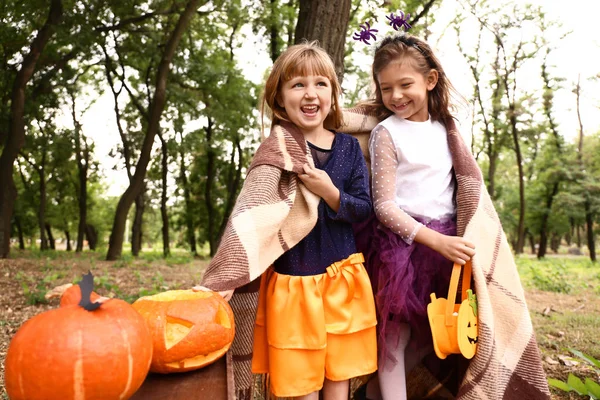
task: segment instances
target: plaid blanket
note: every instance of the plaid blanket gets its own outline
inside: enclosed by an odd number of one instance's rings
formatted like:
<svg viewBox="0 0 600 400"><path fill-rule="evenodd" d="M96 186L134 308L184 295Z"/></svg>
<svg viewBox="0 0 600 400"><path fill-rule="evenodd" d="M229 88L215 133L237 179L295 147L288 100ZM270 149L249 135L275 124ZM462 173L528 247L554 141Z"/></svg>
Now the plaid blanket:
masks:
<svg viewBox="0 0 600 400"><path fill-rule="evenodd" d="M236 336L228 357L228 373L230 381L230 400L253 400L254 381L250 369L254 320L258 296L258 278L274 260L308 234L316 222L316 212L319 199L302 185L296 175L304 163L313 163L305 141L300 132L290 123L275 127L257 151L218 250L204 276L202 284L214 290L238 288L230 302L236 316ZM492 202L487 192L479 167L452 121L446 123L457 183L457 224L459 233L475 243L477 253L472 262L475 289L478 297L479 317L479 338L477 354L468 364L458 384L458 399L546 399L550 396L526 302L512 253ZM357 138L369 164L368 136L379 120L358 107L344 111L344 125L337 130L352 134ZM407 386L415 397L422 398L455 385L420 364L410 375Z"/></svg>
<svg viewBox="0 0 600 400"><path fill-rule="evenodd" d="M529 313L513 256L494 206L484 184L481 172L469 149L465 144L453 121L447 121L448 143L452 155L454 171L457 181L457 233L476 244L476 254L472 260L474 283L478 301L479 319L479 337L477 353L468 365L460 383L458 382L458 399L548 399L550 395ZM358 136L365 151L369 133L379 121L360 107L344 111L345 124L340 130ZM426 381L429 386L421 388L419 397L449 383L433 379L423 379L429 372L424 368L418 368L409 377L408 388L414 387L417 381L422 386Z"/></svg>
<svg viewBox="0 0 600 400"><path fill-rule="evenodd" d="M313 229L317 220L317 210L320 198L306 188L298 178L304 164L314 165L310 151L302 134L293 124L284 122L273 127L269 136L262 142L253 159L216 253L205 272L201 284L215 291L237 289L230 303L234 312L236 324L236 334L230 353L228 369L234 372L230 379L230 385L235 384L235 395L238 400L252 399L253 381L251 370L252 345L255 314L258 302L258 278L279 256L295 245Z"/></svg>

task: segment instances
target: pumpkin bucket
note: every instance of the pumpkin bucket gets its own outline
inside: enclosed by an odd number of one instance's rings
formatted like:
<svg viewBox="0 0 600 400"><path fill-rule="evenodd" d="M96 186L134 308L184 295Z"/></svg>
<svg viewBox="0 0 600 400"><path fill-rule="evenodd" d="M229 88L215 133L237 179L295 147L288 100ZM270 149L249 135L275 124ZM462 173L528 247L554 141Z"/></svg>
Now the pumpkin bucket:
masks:
<svg viewBox="0 0 600 400"><path fill-rule="evenodd" d="M458 282L462 269L460 265L454 264L447 298L436 298L435 293L430 294L431 302L427 308L428 317L432 333L435 354L441 359L445 359L449 354L462 354L466 359L471 359L475 354L478 340L477 309L476 296L470 288L471 275L472 271L471 260L464 265L462 281L462 299L461 304L455 304Z"/></svg>

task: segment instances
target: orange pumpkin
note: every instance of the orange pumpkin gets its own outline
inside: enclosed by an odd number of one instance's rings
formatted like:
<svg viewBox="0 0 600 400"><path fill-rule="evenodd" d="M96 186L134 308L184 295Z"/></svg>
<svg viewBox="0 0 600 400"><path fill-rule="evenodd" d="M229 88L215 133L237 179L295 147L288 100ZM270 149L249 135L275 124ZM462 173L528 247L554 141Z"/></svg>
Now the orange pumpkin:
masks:
<svg viewBox="0 0 600 400"><path fill-rule="evenodd" d="M153 339L153 356L150 371L162 373L182 372L197 369L205 366L215 361L226 353L233 341L235 330L232 310L229 305L219 294L212 292L195 292L191 290L173 290L138 299L133 305L146 321Z"/></svg>
<svg viewBox="0 0 600 400"><path fill-rule="evenodd" d="M152 340L144 321L136 311L126 302L118 299L110 299L101 304L89 302L90 289L84 297L88 299L83 306L69 305L41 313L26 321L12 338L5 361L5 382L7 392L11 400L73 400L129 399L142 384L149 370L152 354Z"/></svg>
<svg viewBox="0 0 600 400"><path fill-rule="evenodd" d="M65 290L63 294L61 295L60 300L60 307L68 305L76 305L80 303L81 297L81 290L79 285L73 285ZM90 299L91 302L94 302L100 298L101 296L95 292L91 292Z"/></svg>

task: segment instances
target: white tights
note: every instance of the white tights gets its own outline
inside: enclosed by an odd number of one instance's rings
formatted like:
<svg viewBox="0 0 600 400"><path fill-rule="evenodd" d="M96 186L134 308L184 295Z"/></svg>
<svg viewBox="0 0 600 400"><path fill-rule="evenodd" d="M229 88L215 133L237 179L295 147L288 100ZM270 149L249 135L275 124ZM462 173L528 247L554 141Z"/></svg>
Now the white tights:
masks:
<svg viewBox="0 0 600 400"><path fill-rule="evenodd" d="M404 400L407 398L406 381L406 376L423 358L433 350L432 345L417 349L409 344L411 334L411 330L409 324L399 324L399 338L394 335L386 337L386 345L388 350L393 354L398 362L394 365L390 360L378 369L378 379L371 380L367 386L367 399L374 400Z"/></svg>
<svg viewBox="0 0 600 400"><path fill-rule="evenodd" d="M409 341L411 332L409 324L401 323L398 329L398 338L395 335L386 337L386 346L397 361L394 365L391 361L386 361L382 367L378 371L379 382L381 393L383 400L403 400L407 399L406 380L405 351Z"/></svg>

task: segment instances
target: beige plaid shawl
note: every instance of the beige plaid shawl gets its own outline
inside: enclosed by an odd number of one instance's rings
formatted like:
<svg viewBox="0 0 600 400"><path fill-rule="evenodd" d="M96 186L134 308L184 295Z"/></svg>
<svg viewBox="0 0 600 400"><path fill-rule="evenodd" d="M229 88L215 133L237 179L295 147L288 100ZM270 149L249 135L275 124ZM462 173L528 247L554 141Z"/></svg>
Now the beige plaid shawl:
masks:
<svg viewBox="0 0 600 400"><path fill-rule="evenodd" d="M550 395L528 309L514 259L497 214L484 183L481 172L469 149L465 144L453 121L447 121L446 126L448 133L448 143L452 156L454 170L457 181L457 227L458 233L476 244L476 254L473 259L473 274L479 313L479 337L477 353L469 364L465 375L459 386L458 399L548 399ZM345 124L340 130L357 136L365 153L366 158L369 162L367 141L370 132L379 121L360 107L344 111ZM420 393L425 393L434 388L424 388ZM411 376L417 380L421 377Z"/></svg>

